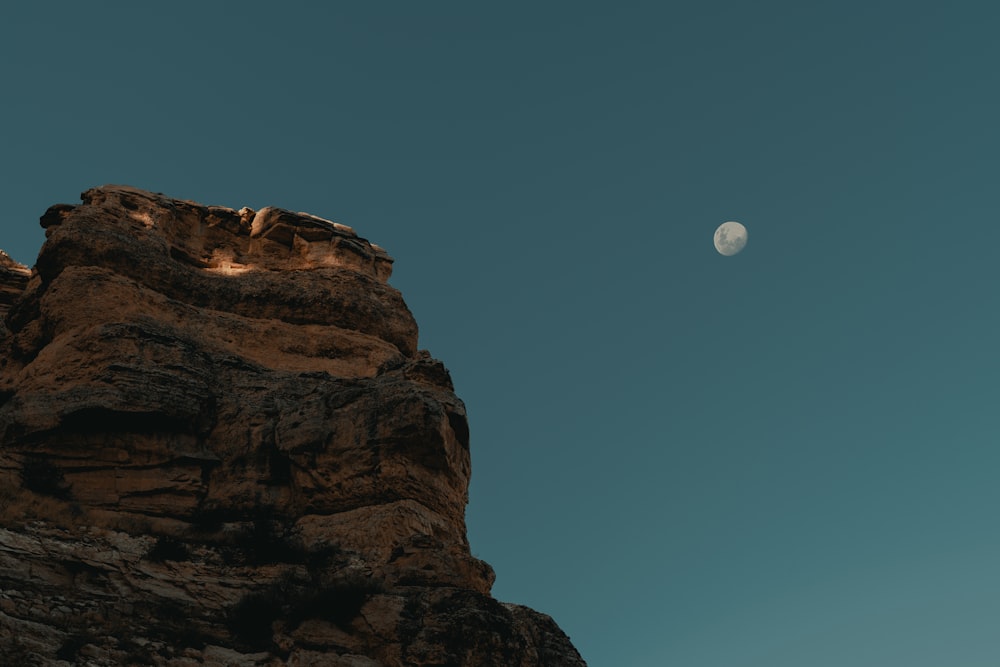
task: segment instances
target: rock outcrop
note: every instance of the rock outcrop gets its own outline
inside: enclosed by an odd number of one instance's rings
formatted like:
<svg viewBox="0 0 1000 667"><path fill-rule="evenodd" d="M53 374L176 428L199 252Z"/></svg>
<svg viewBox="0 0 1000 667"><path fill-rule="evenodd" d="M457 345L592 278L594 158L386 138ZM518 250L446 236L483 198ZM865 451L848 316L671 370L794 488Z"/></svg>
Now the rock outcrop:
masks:
<svg viewBox="0 0 1000 667"><path fill-rule="evenodd" d="M6 330L3 323L3 319L13 304L22 294L27 284L31 274L30 270L12 259L0 249L0 336L6 335Z"/></svg>
<svg viewBox="0 0 1000 667"><path fill-rule="evenodd" d="M119 185L85 191L82 205L54 205L40 218L48 238L32 271L0 254L0 661L12 665L322 665L349 667L440 665L584 665L577 652L550 618L521 606L499 603L490 596L493 570L470 554L463 517L471 468L466 414L443 365L417 348L417 325L398 292L387 284L393 261L384 251L337 222L274 208L236 210L200 205Z"/></svg>

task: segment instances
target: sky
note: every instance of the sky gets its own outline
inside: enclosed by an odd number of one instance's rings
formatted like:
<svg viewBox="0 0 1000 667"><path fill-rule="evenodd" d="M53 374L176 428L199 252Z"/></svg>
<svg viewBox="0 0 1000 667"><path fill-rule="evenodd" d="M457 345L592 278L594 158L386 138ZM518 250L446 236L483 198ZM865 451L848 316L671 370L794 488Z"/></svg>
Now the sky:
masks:
<svg viewBox="0 0 1000 667"><path fill-rule="evenodd" d="M212 205L290 208L346 223L397 258L391 283L403 293L421 328L420 344L448 366L471 419L473 474L467 518L472 551L498 571L493 595L552 615L592 666L642 667L995 667L1000 659L1000 489L998 223L1000 6L993 2L732 2L385 2L32 2L6 7L0 29L0 248L31 265L44 238L37 219L51 203L75 203L86 188L118 182ZM731 219L746 225L750 241L740 254L725 258L712 248L715 227Z"/></svg>

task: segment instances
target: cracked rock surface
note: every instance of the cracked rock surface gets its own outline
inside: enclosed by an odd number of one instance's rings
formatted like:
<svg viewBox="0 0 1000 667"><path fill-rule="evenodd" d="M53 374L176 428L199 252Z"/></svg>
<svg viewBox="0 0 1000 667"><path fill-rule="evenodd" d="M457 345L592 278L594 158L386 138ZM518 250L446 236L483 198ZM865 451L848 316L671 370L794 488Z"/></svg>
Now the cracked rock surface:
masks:
<svg viewBox="0 0 1000 667"><path fill-rule="evenodd" d="M417 348L417 325L398 292L388 284L393 259L345 225L277 208L235 210L183 201L123 186L106 186L83 192L81 205L54 205L40 219L48 237L31 271L0 252L0 665L329 665L335 667L585 665L553 619L521 606L500 603L490 596L494 571L469 553L464 517L471 466L466 412L443 365Z"/></svg>

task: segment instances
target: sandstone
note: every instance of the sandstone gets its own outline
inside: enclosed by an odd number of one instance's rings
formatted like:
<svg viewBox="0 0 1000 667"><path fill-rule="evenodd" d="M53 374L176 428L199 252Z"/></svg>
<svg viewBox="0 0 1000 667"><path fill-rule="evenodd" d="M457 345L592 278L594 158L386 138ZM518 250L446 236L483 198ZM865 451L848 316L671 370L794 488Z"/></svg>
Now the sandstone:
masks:
<svg viewBox="0 0 1000 667"><path fill-rule="evenodd" d="M25 290L31 274L30 270L12 259L4 252L0 250L0 335L5 335L7 331L3 319L13 303L18 299Z"/></svg>
<svg viewBox="0 0 1000 667"><path fill-rule="evenodd" d="M205 206L123 186L106 186L83 192L81 205L54 205L40 219L47 238L33 270L0 256L0 664L51 665L329 665L353 667L420 665L584 665L583 660L549 617L492 599L493 570L470 554L464 517L471 467L467 415L444 366L417 347L417 325L397 290L388 285L393 259L350 227L317 216L268 207L258 210Z"/></svg>

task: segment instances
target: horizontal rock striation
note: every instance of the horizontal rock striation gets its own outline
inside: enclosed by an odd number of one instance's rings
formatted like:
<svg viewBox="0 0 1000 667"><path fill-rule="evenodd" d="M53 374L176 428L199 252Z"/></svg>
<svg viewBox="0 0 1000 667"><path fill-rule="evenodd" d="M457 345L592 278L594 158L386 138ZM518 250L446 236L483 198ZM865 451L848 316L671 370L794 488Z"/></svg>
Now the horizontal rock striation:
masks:
<svg viewBox="0 0 1000 667"><path fill-rule="evenodd" d="M500 604L490 597L493 569L470 554L463 520L471 471L466 412L443 365L417 349L417 325L398 292L387 284L393 259L345 225L282 209L240 210L200 205L122 186L87 190L80 205L54 205L40 219L48 237L32 271L0 256L0 663L58 665L324 665L360 667L416 665L584 665L552 619L520 606Z"/></svg>

